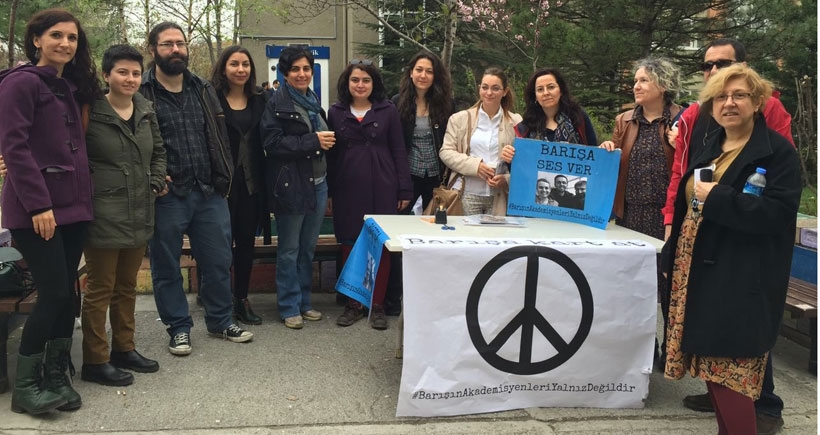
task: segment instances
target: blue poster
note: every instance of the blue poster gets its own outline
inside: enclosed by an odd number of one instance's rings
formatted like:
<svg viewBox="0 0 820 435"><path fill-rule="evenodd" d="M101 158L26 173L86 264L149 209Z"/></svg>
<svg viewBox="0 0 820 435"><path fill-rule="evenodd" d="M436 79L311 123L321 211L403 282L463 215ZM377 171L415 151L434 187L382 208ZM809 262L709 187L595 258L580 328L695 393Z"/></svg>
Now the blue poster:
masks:
<svg viewBox="0 0 820 435"><path fill-rule="evenodd" d="M335 287L337 291L350 297L370 308L377 273L384 243L390 239L373 218L368 218L364 223L363 227L345 264Z"/></svg>
<svg viewBox="0 0 820 435"><path fill-rule="evenodd" d="M545 218L580 223L604 230L611 215L618 175L621 151L608 152L604 149L589 146L516 138L514 142L515 152L511 167L510 191L507 211L507 215Z"/></svg>

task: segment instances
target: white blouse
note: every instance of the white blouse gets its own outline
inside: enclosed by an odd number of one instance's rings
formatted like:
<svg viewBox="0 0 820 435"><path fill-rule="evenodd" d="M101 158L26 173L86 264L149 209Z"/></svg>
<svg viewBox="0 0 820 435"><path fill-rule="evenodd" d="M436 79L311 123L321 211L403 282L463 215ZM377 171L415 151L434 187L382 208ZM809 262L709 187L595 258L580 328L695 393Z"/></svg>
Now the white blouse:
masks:
<svg viewBox="0 0 820 435"><path fill-rule="evenodd" d="M499 150L498 137L501 120L503 116L503 109L499 108L496 114L491 118L483 109L483 107L479 107L476 129L472 134L470 144L470 155L482 159L484 163L492 168L496 167L499 161ZM470 194L484 196L492 196L492 190L486 181L476 176L467 176L464 192Z"/></svg>

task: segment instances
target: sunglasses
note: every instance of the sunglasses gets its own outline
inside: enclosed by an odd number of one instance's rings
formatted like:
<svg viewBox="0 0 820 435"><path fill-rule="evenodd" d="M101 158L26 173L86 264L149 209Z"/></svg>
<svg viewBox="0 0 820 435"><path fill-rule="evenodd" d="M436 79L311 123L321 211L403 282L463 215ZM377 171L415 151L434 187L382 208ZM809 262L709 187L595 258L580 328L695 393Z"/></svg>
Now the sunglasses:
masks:
<svg viewBox="0 0 820 435"><path fill-rule="evenodd" d="M372 61L368 59L351 59L349 63L351 65L359 65L359 64L367 66L373 65Z"/></svg>
<svg viewBox="0 0 820 435"><path fill-rule="evenodd" d="M701 71L706 72L711 71L715 66L720 69L727 67L737 62L733 60L719 59L721 60L704 62L701 65Z"/></svg>

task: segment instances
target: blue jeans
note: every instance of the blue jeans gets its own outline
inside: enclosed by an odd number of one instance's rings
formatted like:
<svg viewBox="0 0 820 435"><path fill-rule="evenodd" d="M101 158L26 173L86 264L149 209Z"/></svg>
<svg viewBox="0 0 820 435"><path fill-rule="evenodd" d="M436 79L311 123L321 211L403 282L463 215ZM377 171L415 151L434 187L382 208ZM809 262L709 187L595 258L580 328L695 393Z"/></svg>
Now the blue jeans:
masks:
<svg viewBox="0 0 820 435"><path fill-rule="evenodd" d="M278 240L276 275L278 309L281 319L296 316L312 309L310 300L312 283L312 264L316 245L326 209L328 192L327 181L315 186L316 202L316 208L304 214L294 215L276 215L275 220L277 226Z"/></svg>
<svg viewBox="0 0 820 435"><path fill-rule="evenodd" d="M767 363L763 380L761 395L759 399L754 403L756 412L775 417L781 417L782 410L784 406L782 399L774 393L772 358L772 353L770 352Z"/></svg>
<svg viewBox="0 0 820 435"><path fill-rule="evenodd" d="M230 219L227 200L217 194L206 196L196 187L184 198L171 193L156 199L155 232L149 244L154 297L160 317L171 337L180 332L189 332L193 324L183 286L183 281L180 269L180 258L183 239L183 234L188 234L198 269L202 271L202 279L199 285L199 292L205 311L205 321L208 332L221 332L232 323L232 300L230 267L232 261Z"/></svg>

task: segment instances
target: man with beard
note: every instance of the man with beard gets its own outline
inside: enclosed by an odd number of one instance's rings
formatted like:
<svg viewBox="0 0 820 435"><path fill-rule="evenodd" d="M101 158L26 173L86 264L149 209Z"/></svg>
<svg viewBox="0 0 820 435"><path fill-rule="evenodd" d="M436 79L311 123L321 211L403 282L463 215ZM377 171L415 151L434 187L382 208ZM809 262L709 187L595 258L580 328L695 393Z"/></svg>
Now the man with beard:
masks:
<svg viewBox="0 0 820 435"><path fill-rule="evenodd" d="M570 204L571 208L583 210L585 203L585 196L587 181L582 179L575 183L574 188L575 194Z"/></svg>
<svg viewBox="0 0 820 435"><path fill-rule="evenodd" d="M559 175L554 176L554 186L551 192L550 197L557 202L560 207L571 207L574 200L574 195L567 190L568 186L568 178L564 175Z"/></svg>
<svg viewBox="0 0 820 435"><path fill-rule="evenodd" d="M144 74L140 92L154 104L167 154L167 182L170 193L156 200L155 232L149 244L154 297L161 318L170 336L169 350L172 355L188 355L192 352L190 334L193 323L183 288L179 262L184 233L188 234L197 266L202 273L199 291L205 310L205 322L209 334L235 342L248 342L254 336L232 322L231 263L232 259L229 209L225 197L230 189L232 161L223 113L215 91L208 82L189 71L187 43L180 25L163 21L149 32L149 50L155 65Z"/></svg>

